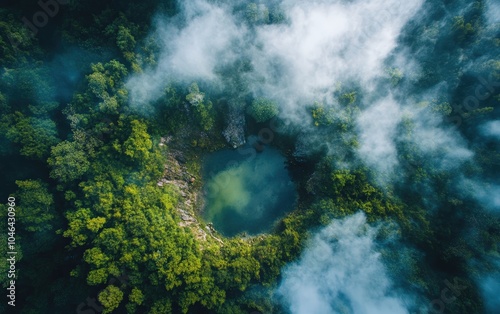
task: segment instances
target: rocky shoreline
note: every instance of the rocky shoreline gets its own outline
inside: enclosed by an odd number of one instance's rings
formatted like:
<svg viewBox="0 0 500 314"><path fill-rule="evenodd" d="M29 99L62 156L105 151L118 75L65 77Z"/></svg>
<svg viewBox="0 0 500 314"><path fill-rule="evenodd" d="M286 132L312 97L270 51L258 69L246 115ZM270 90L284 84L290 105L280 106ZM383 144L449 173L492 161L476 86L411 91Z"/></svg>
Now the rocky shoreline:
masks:
<svg viewBox="0 0 500 314"><path fill-rule="evenodd" d="M210 223L203 228L199 220L198 215L200 211L199 209L203 207L203 199L201 196L201 188L195 185L197 175L190 173L185 165L186 159L181 151L169 147L166 153L167 160L164 166L164 172L162 177L156 184L161 187L168 185L174 185L182 199L178 203L176 208L180 218L179 226L189 228L197 240L207 241L207 237L211 238L222 245L224 242L217 236L217 232ZM162 137L159 146L166 146L171 141L171 137Z"/></svg>

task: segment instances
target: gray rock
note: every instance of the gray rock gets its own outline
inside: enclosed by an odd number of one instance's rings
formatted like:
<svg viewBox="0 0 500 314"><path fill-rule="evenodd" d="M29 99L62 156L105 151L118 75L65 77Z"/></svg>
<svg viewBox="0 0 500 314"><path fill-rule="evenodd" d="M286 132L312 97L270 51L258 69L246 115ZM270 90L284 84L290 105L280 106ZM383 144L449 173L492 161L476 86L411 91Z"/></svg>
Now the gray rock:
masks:
<svg viewBox="0 0 500 314"><path fill-rule="evenodd" d="M246 143L245 134L245 123L246 125L245 116L241 105L239 108L231 105L226 119L227 126L222 133L228 144L235 148L236 148Z"/></svg>

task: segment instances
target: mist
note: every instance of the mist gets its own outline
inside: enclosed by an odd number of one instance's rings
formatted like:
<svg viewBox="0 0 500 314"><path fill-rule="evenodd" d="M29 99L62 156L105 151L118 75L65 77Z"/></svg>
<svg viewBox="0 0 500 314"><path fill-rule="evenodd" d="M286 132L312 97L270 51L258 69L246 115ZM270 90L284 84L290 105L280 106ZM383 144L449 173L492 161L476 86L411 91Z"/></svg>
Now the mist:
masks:
<svg viewBox="0 0 500 314"><path fill-rule="evenodd" d="M431 100L439 90L440 82L409 99L402 99L408 91L404 83L396 88L390 84L389 69L399 69L407 82L421 77L422 69L406 49L397 41L409 21L423 19L418 13L424 1L415 1L404 4L398 1L313 1L306 4L298 1L283 1L276 6L286 14L283 22L275 24L258 23L249 25L239 8L244 2L232 3L195 0L180 3L181 12L171 19L159 15L154 22L155 31L152 36L158 40L161 50L156 66L130 78L128 82L132 103L139 107L160 97L168 84L173 81L189 84L194 81L204 83L215 92L221 92L238 99L246 97L264 97L276 101L280 108L280 119L301 127L304 141L315 141L317 130L312 126L309 107L317 101L334 112L339 111L340 105L331 95L341 90L357 90L361 112L355 118L356 129L354 134L361 142L356 155L380 176L379 183L383 184L398 171L397 143L403 141L415 143L424 155L433 159L437 167L448 170L471 158L472 154L455 130L443 127L442 122L435 112L419 108L419 103ZM396 130L402 122L403 115L414 124L412 138L406 138ZM235 90L232 82L236 77L244 83L242 90ZM237 62L247 62L250 70L238 71ZM327 143L331 151L336 151L336 143Z"/></svg>
<svg viewBox="0 0 500 314"><path fill-rule="evenodd" d="M488 137L492 137L496 139L500 139L500 121L496 120L494 121L492 121L488 122L481 126L481 129L484 135Z"/></svg>
<svg viewBox="0 0 500 314"><path fill-rule="evenodd" d="M277 294L289 312L293 314L352 313L395 313L410 313L411 309L415 307L415 295L407 291L399 291L395 289L382 258L379 247L375 239L378 229L367 224L365 215L361 212L344 219L334 221L316 233L312 236L298 261L289 265L284 269L282 282L277 290Z"/></svg>
<svg viewBox="0 0 500 314"><path fill-rule="evenodd" d="M228 4L198 0L182 2L180 14L172 19L157 17L154 23L156 30L154 35L159 39L162 50L156 67L130 79L129 84L133 102L145 102L157 98L168 81L174 79L188 82L192 80L204 81L216 86L224 80L222 70L234 63L237 58L249 59L253 71L244 74L248 89L255 97L264 96L278 101L282 109L282 116L298 121L302 120L304 105L323 99L338 85L355 81L372 90L375 88L373 79L384 74L384 60L395 47L398 36L403 26L423 2L419 1L404 5L397 1L315 1L305 4L298 1L285 1L278 6L286 13L286 21L276 24L247 25L239 13L233 13L233 7Z"/></svg>
<svg viewBox="0 0 500 314"><path fill-rule="evenodd" d="M237 49L231 48L235 41L245 33L245 29L238 28L234 17L226 12L230 7L217 5L203 0L197 1L188 1L181 3L181 13L170 21L161 16L157 17L154 22L156 30L153 35L158 41L161 51L156 67L129 79L128 86L131 92L132 103L141 104L147 103L160 97L164 88L173 80L189 84L194 81L203 82L210 82L214 85L220 83L216 70L223 66L232 62L236 59Z"/></svg>
<svg viewBox="0 0 500 314"><path fill-rule="evenodd" d="M495 313L500 307L500 296L497 294L500 289L500 273L495 274L489 275L484 278L480 281L480 285L485 302L486 309L490 313Z"/></svg>
<svg viewBox="0 0 500 314"><path fill-rule="evenodd" d="M140 111L142 106L160 98L170 82L178 82L187 86L193 82L201 83L209 93L231 97L229 103L245 104L245 100L263 97L275 101L279 107L279 118L296 133L295 157L309 156L323 148L334 158L335 166L343 168L368 167L378 187L392 187L407 183L417 171L425 170L427 174L404 187L420 197L430 213L434 213L444 206L439 200L445 190L457 204L472 198L471 212L477 207L498 215L500 183L497 177L476 169L481 158L476 147L488 142L498 145L500 130L495 94L499 90L494 79L486 98L476 93L490 72L500 70L491 64L497 56L490 36L481 42L481 52L470 47L471 35L467 33L466 22L475 14L484 17L482 30L476 32L493 36L500 16L498 3L486 0L483 9L464 1L448 4L421 0L408 2L374 0L274 1L267 7L259 1L250 15L246 2L192 0L179 3L180 13L172 18L159 14L153 22L154 31L150 36L158 42L160 49L156 65L130 78L127 84L132 104ZM408 313L415 305L415 295L410 292L395 292L390 274L382 260L375 240L376 228L368 226L362 213L336 222L312 236L300 260L286 267L278 293L290 313ZM314 125L310 109L316 104L321 105L332 120L346 121L348 131L340 135ZM353 91L357 110L347 117L344 106L335 95ZM353 160L344 158L349 149L345 142L356 141ZM487 279L482 286L486 296L495 286L494 279ZM494 120L489 121L479 109L491 106ZM461 236L466 243L471 226L465 225Z"/></svg>
<svg viewBox="0 0 500 314"><path fill-rule="evenodd" d="M500 21L500 5L497 1L491 0L487 0L486 3L487 11L486 9L488 22L490 24L499 23Z"/></svg>

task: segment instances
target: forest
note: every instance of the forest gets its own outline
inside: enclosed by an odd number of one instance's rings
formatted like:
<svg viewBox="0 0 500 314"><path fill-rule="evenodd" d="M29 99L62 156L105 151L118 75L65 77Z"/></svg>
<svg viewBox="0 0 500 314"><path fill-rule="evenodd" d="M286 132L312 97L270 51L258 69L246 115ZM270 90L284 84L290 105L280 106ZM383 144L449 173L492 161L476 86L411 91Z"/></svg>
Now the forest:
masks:
<svg viewBox="0 0 500 314"><path fill-rule="evenodd" d="M494 0L417 0L406 3L395 0L184 0L107 1L87 0L4 0L0 7L0 239L0 278L4 293L0 313L152 313L255 314L500 313L500 4ZM227 229L211 219L232 206L242 210L236 214L243 229ZM220 173L208 174L206 163L210 156L221 164ZM15 271L9 261L15 241ZM286 176L291 182L277 182Z"/></svg>

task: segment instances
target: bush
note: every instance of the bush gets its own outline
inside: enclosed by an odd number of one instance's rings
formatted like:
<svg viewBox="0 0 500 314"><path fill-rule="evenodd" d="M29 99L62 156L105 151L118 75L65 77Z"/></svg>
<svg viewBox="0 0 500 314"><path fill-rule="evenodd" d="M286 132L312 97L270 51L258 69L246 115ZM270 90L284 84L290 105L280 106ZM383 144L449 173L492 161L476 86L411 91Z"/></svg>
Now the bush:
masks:
<svg viewBox="0 0 500 314"><path fill-rule="evenodd" d="M268 120L276 116L279 112L277 104L270 100L261 98L254 100L250 107L248 108L247 113L251 116L258 122L263 122Z"/></svg>

